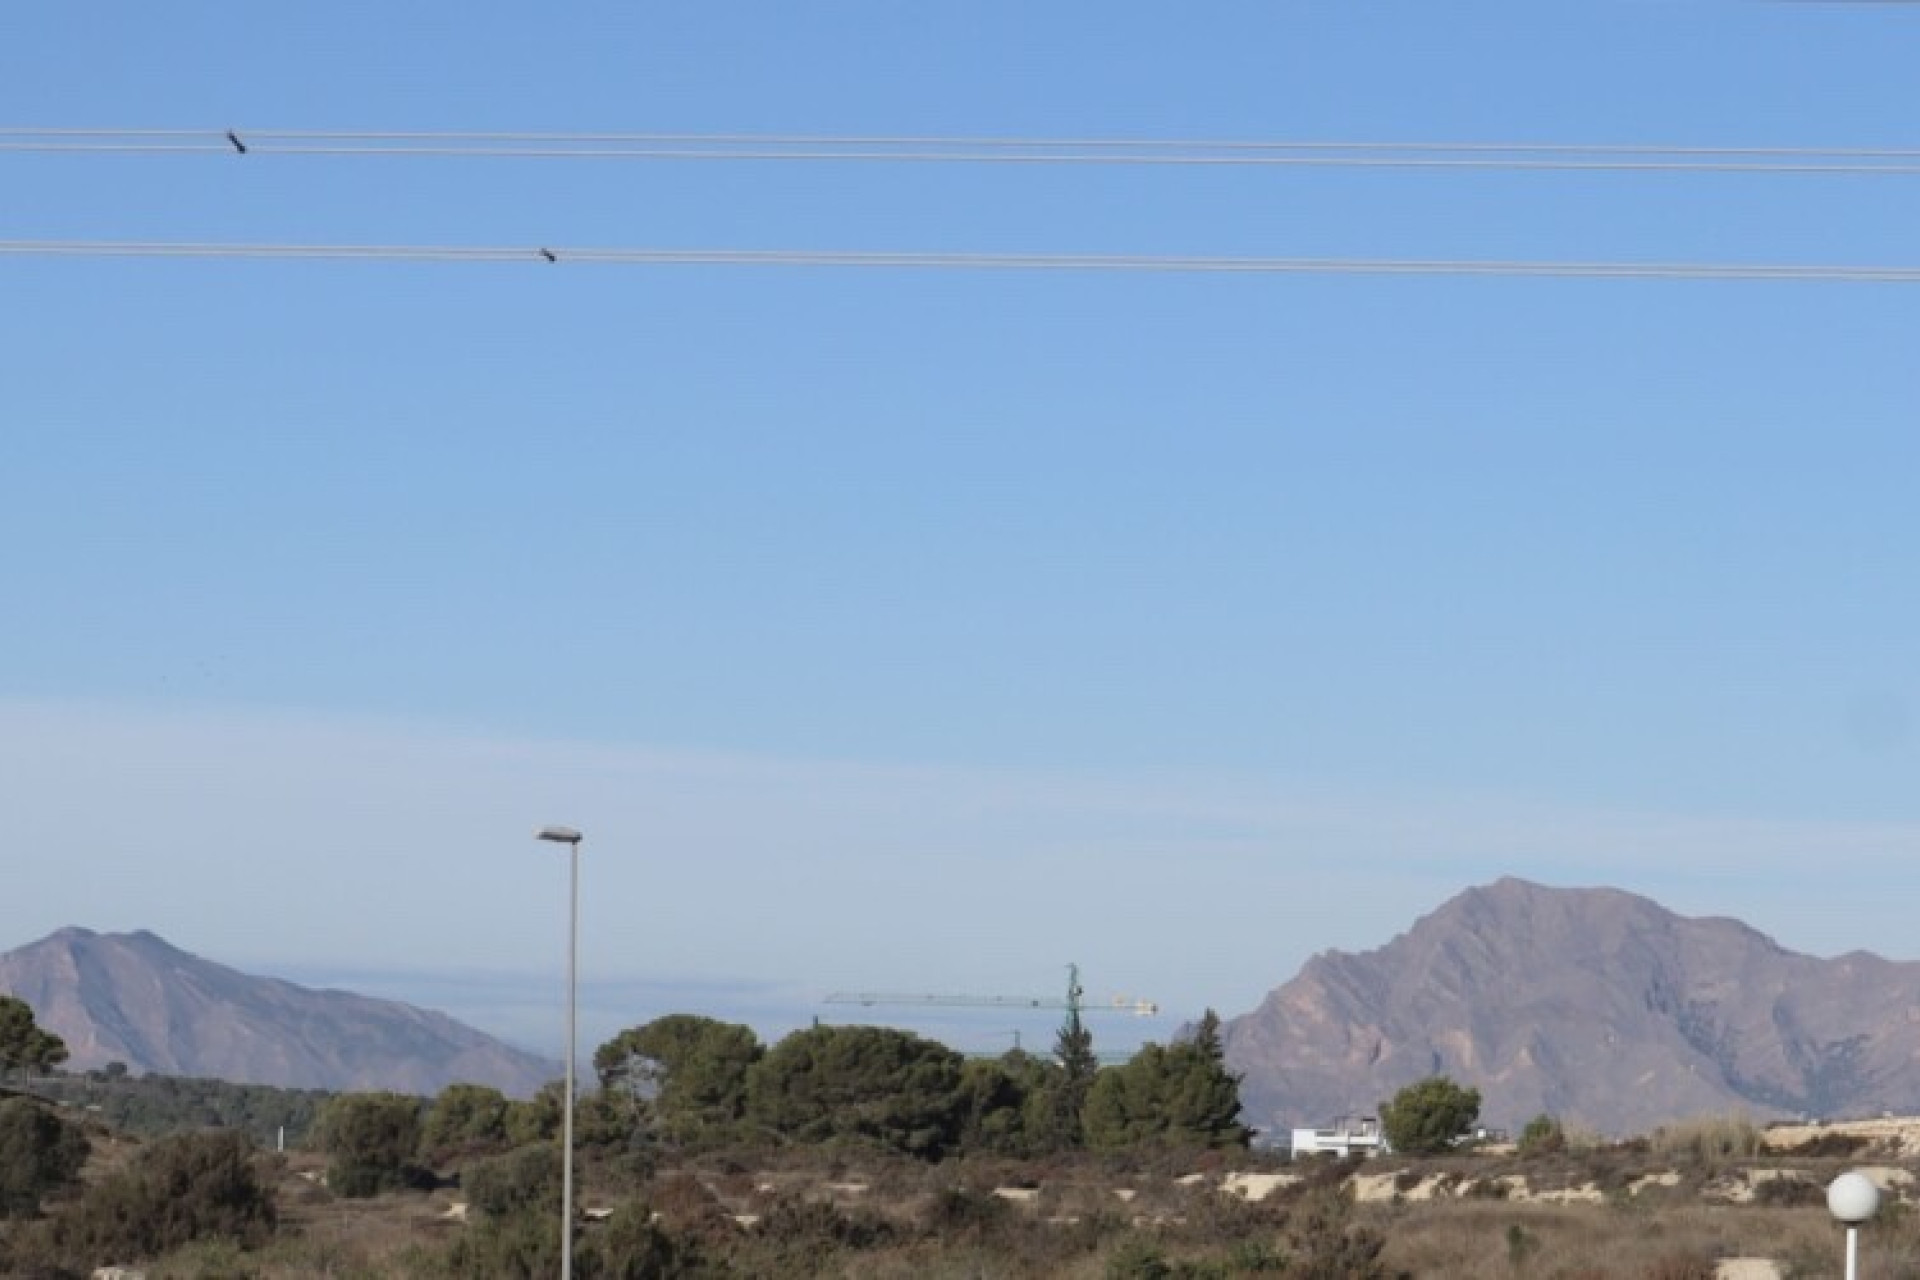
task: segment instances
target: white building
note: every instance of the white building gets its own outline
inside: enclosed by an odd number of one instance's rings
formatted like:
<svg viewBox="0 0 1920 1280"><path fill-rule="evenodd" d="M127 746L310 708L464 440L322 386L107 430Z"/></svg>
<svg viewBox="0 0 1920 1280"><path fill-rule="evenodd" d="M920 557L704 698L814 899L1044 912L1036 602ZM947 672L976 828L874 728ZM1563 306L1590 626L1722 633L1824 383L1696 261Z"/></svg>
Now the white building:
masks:
<svg viewBox="0 0 1920 1280"><path fill-rule="evenodd" d="M1377 1118L1370 1116L1344 1116L1336 1118L1327 1128L1293 1128L1291 1144L1293 1157L1321 1153L1329 1153L1341 1156L1359 1154L1372 1155L1389 1150Z"/></svg>

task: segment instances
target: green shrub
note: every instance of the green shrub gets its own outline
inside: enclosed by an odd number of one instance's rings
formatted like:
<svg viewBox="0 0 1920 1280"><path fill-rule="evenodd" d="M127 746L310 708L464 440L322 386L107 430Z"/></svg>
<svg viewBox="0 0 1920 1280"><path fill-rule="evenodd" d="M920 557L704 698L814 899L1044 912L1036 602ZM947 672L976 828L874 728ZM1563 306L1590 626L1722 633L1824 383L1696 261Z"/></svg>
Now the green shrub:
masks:
<svg viewBox="0 0 1920 1280"><path fill-rule="evenodd" d="M1005 1199L994 1194L961 1187L950 1187L937 1192L926 1212L925 1227L930 1233L942 1239L949 1239L971 1233L975 1235L998 1230L1015 1212Z"/></svg>
<svg viewBox="0 0 1920 1280"><path fill-rule="evenodd" d="M318 1149L333 1157L328 1170L328 1186L339 1195L351 1198L370 1197L384 1190L432 1184L431 1175L415 1163L421 1135L421 1107L420 1100L389 1092L342 1094L327 1101L316 1121L312 1140Z"/></svg>
<svg viewBox="0 0 1920 1280"><path fill-rule="evenodd" d="M0 1103L0 1218L34 1217L44 1197L76 1182L91 1147L83 1132L62 1120L43 1104L24 1098L12 1098Z"/></svg>
<svg viewBox="0 0 1920 1280"><path fill-rule="evenodd" d="M1508 1263L1511 1270L1517 1274L1523 1272L1532 1258L1540 1249L1540 1241L1538 1237L1528 1232L1518 1223L1510 1223L1506 1232L1506 1243Z"/></svg>
<svg viewBox="0 0 1920 1280"><path fill-rule="evenodd" d="M1567 1139L1564 1128L1558 1119L1544 1112L1526 1123L1517 1144L1517 1153L1525 1158L1557 1153L1566 1149Z"/></svg>
<svg viewBox="0 0 1920 1280"><path fill-rule="evenodd" d="M560 1237L558 1215L523 1211L500 1218L484 1218L455 1238L440 1264L448 1277L487 1277L491 1280L540 1280L557 1275L560 1269Z"/></svg>
<svg viewBox="0 0 1920 1280"><path fill-rule="evenodd" d="M1105 1274L1107 1280L1171 1280L1177 1274L1160 1247L1147 1236L1137 1233L1130 1233L1115 1244L1107 1256Z"/></svg>
<svg viewBox="0 0 1920 1280"><path fill-rule="evenodd" d="M582 1252L580 1274L598 1280L671 1280L713 1274L695 1240L673 1232L653 1221L650 1211L641 1204L622 1205Z"/></svg>
<svg viewBox="0 0 1920 1280"><path fill-rule="evenodd" d="M1228 1253L1227 1264L1230 1274L1282 1274L1288 1270L1288 1257L1278 1246L1268 1240L1244 1240L1236 1244Z"/></svg>
<svg viewBox="0 0 1920 1280"><path fill-rule="evenodd" d="M536 1142L500 1156L471 1165L461 1174L461 1188L472 1208L489 1217L502 1218L527 1209L538 1209L557 1214L561 1198L563 1168L561 1153L553 1143Z"/></svg>
<svg viewBox="0 0 1920 1280"><path fill-rule="evenodd" d="M90 1189L75 1205L53 1221L53 1241L61 1258L97 1266L149 1258L197 1241L225 1239L243 1248L257 1248L272 1237L278 1219L273 1194L256 1171L252 1147L243 1135L230 1131L213 1131L159 1140L138 1152L128 1165Z"/></svg>
<svg viewBox="0 0 1920 1280"><path fill-rule="evenodd" d="M518 1146L544 1139L555 1139L561 1135L565 1107L563 1084L556 1082L545 1086L530 1100L509 1102L505 1118L506 1138L511 1145Z"/></svg>
<svg viewBox="0 0 1920 1280"><path fill-rule="evenodd" d="M215 1238L193 1242L171 1251L163 1258L143 1270L147 1280L251 1280L261 1273L254 1259L236 1243L229 1239Z"/></svg>

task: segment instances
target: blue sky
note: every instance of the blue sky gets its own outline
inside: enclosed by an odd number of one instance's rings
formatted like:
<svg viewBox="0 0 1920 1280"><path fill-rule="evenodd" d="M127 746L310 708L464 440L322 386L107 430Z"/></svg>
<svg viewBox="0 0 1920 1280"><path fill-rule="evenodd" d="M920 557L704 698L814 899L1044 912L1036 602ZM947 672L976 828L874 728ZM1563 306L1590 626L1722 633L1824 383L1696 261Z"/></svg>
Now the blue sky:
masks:
<svg viewBox="0 0 1920 1280"><path fill-rule="evenodd" d="M597 996L583 1039L686 1005L783 1029L842 988L1051 994L1077 960L1092 992L1159 999L1154 1035L1207 1005L1240 1014L1319 949L1376 947L1457 890L1504 875L1633 889L1690 914L1735 914L1800 950L1916 957L1898 879L1920 849L1914 561L1920 288L1874 284L0 258L0 810L9 817L0 947L68 925L150 929L213 959L420 998L531 1040L558 1032L532 992L559 971L565 882L528 832L556 820L588 831L582 959ZM38 6L0 48L0 125L44 127L589 131L1893 148L1917 146L1911 86L1920 10L1843 4L1388 5L774 4ZM0 240L176 240L1920 265L1920 177L0 154Z"/></svg>

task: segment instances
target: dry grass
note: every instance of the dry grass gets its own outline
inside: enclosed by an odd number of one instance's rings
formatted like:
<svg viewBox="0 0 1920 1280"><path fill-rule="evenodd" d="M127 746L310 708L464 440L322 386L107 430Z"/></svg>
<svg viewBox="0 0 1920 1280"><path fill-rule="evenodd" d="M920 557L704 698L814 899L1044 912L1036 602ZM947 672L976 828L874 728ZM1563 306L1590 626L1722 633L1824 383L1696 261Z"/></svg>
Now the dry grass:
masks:
<svg viewBox="0 0 1920 1280"><path fill-rule="evenodd" d="M1656 1129L1649 1142L1653 1154L1669 1162L1704 1167L1716 1167L1729 1161L1750 1159L1760 1154L1764 1146L1761 1132L1746 1116L1731 1115L1716 1117L1704 1117Z"/></svg>
<svg viewBox="0 0 1920 1280"><path fill-rule="evenodd" d="M1731 1208L1690 1205L1648 1211L1627 1207L1464 1202L1399 1207L1384 1227L1388 1241L1385 1259L1394 1270L1445 1280L1515 1275L1561 1280L1629 1280L1686 1276L1686 1265L1739 1256L1769 1257L1804 1264L1830 1253L1835 1231L1824 1210Z"/></svg>

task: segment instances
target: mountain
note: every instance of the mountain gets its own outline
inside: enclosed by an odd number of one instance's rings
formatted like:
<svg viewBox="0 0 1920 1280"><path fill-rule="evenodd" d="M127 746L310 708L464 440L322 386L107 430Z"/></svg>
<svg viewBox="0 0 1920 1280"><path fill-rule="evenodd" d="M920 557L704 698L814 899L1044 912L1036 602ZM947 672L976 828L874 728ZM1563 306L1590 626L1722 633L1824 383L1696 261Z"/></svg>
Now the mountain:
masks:
<svg viewBox="0 0 1920 1280"><path fill-rule="evenodd" d="M1415 1079L1439 1072L1481 1090L1483 1121L1515 1130L1542 1111L1607 1134L1641 1133L1676 1119L1707 1114L1838 1116L1920 1112L1920 964L1894 963L1860 951L1829 960L1793 953L1735 919L1681 917L1642 897L1607 888L1561 889L1510 878L1457 895L1382 948L1359 954L1322 952L1254 1011L1224 1024L1227 1062L1245 1075L1241 1089L1250 1123L1272 1131L1376 1111L1379 1103Z"/></svg>
<svg viewBox="0 0 1920 1280"><path fill-rule="evenodd" d="M0 956L0 991L26 1000L40 1025L61 1036L70 1050L69 1070L93 1069L118 1060L137 1072L217 1078L233 1082L349 1091L382 1089L427 1096L456 1081L492 1085L513 1096L528 1096L561 1073L561 1066L502 1043L443 1014L341 991L311 989L276 979L248 975L179 950L151 933L105 934L71 927Z"/></svg>

